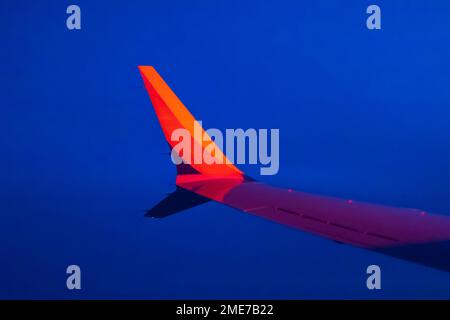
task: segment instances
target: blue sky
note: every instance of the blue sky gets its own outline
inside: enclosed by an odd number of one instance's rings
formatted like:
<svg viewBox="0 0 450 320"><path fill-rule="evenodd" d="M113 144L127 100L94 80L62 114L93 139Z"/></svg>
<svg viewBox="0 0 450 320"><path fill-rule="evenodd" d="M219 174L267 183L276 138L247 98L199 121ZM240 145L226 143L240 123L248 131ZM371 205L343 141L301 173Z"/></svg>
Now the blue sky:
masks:
<svg viewBox="0 0 450 320"><path fill-rule="evenodd" d="M450 214L450 90L449 1L249 1L233 1L1 1L0 6L1 62L0 173L0 298L222 298L450 298L450 274L328 241L212 203L160 220L144 219L144 212L174 189L175 170L168 156L167 147L136 66L153 65L205 128L280 128L280 171L276 176L258 177L259 167L243 166L247 173L266 182L305 191ZM365 268L372 263L382 266L382 291L367 291ZM382 31L369 31L365 26L367 6L374 3L382 8ZM82 267L82 291L67 291L65 268L70 264ZM69 32L66 27L66 7L72 3L81 6L82 30Z"/></svg>

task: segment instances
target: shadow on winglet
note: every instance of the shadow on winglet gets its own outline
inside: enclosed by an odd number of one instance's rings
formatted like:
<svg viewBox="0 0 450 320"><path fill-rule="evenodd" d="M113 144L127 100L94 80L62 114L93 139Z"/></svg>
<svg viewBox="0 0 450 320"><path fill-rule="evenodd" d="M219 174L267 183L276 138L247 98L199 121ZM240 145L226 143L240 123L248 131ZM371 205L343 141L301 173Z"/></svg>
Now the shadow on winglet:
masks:
<svg viewBox="0 0 450 320"><path fill-rule="evenodd" d="M179 212L202 204L212 200L184 189L177 187L176 191L171 193L151 209L146 212L145 216L155 218L163 218L174 214Z"/></svg>

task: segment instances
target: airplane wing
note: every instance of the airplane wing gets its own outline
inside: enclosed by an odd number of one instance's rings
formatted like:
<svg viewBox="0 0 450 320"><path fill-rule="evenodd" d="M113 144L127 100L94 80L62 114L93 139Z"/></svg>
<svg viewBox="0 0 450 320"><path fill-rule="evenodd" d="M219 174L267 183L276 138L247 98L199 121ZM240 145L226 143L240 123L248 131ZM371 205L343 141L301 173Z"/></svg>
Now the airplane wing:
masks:
<svg viewBox="0 0 450 320"><path fill-rule="evenodd" d="M254 180L247 176L232 164L226 161L222 164L181 164L177 166L176 187L189 193L183 193L183 198L196 198L184 202L196 205L212 200L242 211L339 242L356 246L418 263L445 271L450 272L450 217L430 213L416 209L397 208L360 202L352 200L321 196L287 189L277 188ZM152 66L141 66L139 68L163 131L170 147L174 147L170 132L178 128L185 128L193 133L195 119ZM159 217L174 213L193 206L180 204L181 200L171 197L176 200L165 199L163 207L157 205L154 209L150 210L148 216ZM192 137L193 148L198 147L204 152L206 147L214 141L205 142ZM226 157L222 154L214 154L215 157Z"/></svg>

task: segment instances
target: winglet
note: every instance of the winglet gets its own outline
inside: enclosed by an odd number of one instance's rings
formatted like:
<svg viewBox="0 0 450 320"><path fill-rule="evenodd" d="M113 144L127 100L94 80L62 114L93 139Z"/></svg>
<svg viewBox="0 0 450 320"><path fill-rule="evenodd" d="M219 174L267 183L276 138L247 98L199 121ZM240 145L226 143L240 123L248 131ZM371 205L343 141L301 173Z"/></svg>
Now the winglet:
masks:
<svg viewBox="0 0 450 320"><path fill-rule="evenodd" d="M243 173L229 161L223 153L215 144L189 111L152 66L138 66L144 82L163 132L171 150L178 144L178 141L172 141L171 137L174 130L184 128L190 133L191 141L191 156L196 152L201 152L202 155L210 150L215 150L214 154L211 152L207 154L217 160L211 164L207 164L203 160L200 164L183 154L177 154L183 159L183 163L178 168L178 174L182 174L186 172L190 174L195 173L205 175L243 177ZM212 143L217 148L211 148Z"/></svg>
<svg viewBox="0 0 450 320"><path fill-rule="evenodd" d="M159 218L163 218L191 208L203 204L212 200L187 190L177 187L175 192L168 194L167 197L162 200L145 214L146 217Z"/></svg>

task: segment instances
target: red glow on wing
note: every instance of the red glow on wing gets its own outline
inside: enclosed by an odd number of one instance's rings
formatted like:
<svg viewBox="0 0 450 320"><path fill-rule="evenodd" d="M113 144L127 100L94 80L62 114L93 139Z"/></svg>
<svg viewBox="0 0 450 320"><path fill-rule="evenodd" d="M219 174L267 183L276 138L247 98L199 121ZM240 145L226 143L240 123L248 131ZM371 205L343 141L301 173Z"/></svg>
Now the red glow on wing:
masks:
<svg viewBox="0 0 450 320"><path fill-rule="evenodd" d="M194 158L194 153L196 149L200 151L202 157L206 147L211 144L214 144L203 128L199 129L200 134L196 136L194 131L195 119L193 116L164 81L152 66L140 66L139 69L144 80L145 86L148 92L157 116L167 141L172 148L177 145L178 141L172 141L171 137L174 130L183 128L189 132L191 139L191 157L189 158L185 155L180 155L181 158L200 173L207 175L222 175L241 176L242 172L230 162L219 148L215 148L216 152L210 152L206 151L210 156L217 160L212 164L208 164L203 161L200 163L195 163Z"/></svg>

